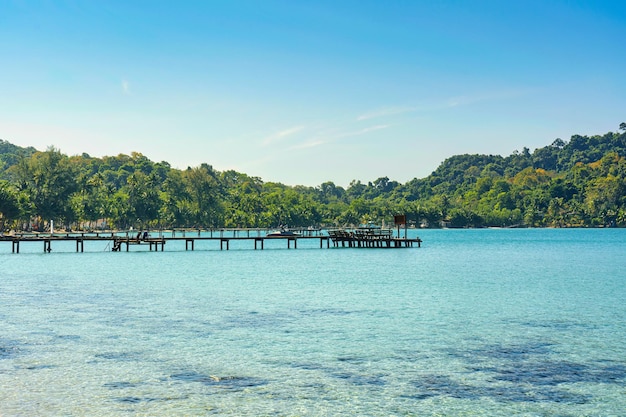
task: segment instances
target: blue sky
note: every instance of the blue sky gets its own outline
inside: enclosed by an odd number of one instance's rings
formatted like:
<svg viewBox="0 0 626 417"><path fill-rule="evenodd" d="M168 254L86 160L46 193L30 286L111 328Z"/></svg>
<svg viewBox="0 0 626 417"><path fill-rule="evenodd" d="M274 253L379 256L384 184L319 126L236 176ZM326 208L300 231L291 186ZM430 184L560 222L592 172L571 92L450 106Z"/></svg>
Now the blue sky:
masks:
<svg viewBox="0 0 626 417"><path fill-rule="evenodd" d="M219 171L233 169L268 181L315 186L327 181L346 187L353 180L368 182L384 176L400 182L429 175L448 156L467 153L510 154L516 150L546 146L558 137L568 141L572 134L601 134L616 130L626 115L626 1L423 1L419 0L355 1L208 1L28 1L4 0L0 2L0 138L21 146L54 147L71 156L85 152L97 157L139 151L155 162L164 160L181 169L207 162Z"/></svg>

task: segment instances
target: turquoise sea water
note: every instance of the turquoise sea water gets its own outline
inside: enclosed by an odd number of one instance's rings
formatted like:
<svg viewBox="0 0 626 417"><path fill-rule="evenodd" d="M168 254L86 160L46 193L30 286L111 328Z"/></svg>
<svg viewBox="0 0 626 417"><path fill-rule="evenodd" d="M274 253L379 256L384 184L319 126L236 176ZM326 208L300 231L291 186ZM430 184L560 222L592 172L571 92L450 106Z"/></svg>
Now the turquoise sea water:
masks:
<svg viewBox="0 0 626 417"><path fill-rule="evenodd" d="M11 254L11 243L0 243L0 416L106 416L177 415L296 416L347 415L380 416L503 416L626 416L626 230L521 230L420 230L422 248L382 249L319 248L319 242L298 243L298 250L286 249L285 241L266 244L265 250L253 250L252 242L231 243L230 251L219 251L219 242L197 242L195 251L185 251L184 244L168 243L164 252L151 252L134 246L130 252L110 253L104 244L85 242L85 253L75 253L75 244L53 242L53 253L44 254L40 244L22 243L19 254Z"/></svg>

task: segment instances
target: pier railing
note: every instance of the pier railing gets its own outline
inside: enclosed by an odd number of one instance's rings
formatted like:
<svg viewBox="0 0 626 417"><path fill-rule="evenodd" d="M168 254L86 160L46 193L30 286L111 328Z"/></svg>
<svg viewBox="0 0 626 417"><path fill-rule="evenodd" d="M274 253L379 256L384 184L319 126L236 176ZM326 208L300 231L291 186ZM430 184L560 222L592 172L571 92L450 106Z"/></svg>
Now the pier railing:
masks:
<svg viewBox="0 0 626 417"><path fill-rule="evenodd" d="M229 250L232 241L251 241L254 245L254 249L264 249L267 240L286 242L287 249L297 249L298 241L319 241L319 248L323 248L338 247L363 248L369 247L386 248L412 247L415 243L419 248L422 241L418 238L411 239L392 236L394 231L386 229L371 230L315 229L311 228L289 229L293 234L282 236L268 236L273 229L251 228L221 228L219 229L179 229L140 231L135 230L117 231L80 231L48 233L15 233L8 235L0 235L0 242L12 242L12 253L20 253L20 244L38 242L43 243L43 251L47 253L52 252L52 242L76 242L76 252L84 252L85 242L104 241L111 243L107 246L112 252L129 251L132 246L145 245L152 251L164 251L167 242L185 241L185 250L195 250L196 243L200 241L219 241L221 250Z"/></svg>
<svg viewBox="0 0 626 417"><path fill-rule="evenodd" d="M422 241L420 238L408 238L394 237L392 229L370 229L364 230L337 229L327 231L335 247L366 248L390 248L411 247L415 244L420 248Z"/></svg>

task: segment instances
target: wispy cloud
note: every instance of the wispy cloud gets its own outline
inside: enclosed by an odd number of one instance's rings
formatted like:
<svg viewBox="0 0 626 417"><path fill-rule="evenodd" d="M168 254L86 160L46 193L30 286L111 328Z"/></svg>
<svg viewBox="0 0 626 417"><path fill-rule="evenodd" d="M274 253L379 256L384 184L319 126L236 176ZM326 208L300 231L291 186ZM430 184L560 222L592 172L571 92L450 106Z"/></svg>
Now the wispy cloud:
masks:
<svg viewBox="0 0 626 417"><path fill-rule="evenodd" d="M389 125L375 125L377 126L373 126L361 129L357 131L347 132L340 134L335 137L335 139L341 139L341 138L357 136L363 135L377 130L385 129L389 127Z"/></svg>
<svg viewBox="0 0 626 417"><path fill-rule="evenodd" d="M469 105L476 103L488 101L494 101L505 100L522 96L529 94L531 90L510 89L508 90L490 92L486 92L481 94L467 95L463 95L452 97L446 100L444 107L448 108Z"/></svg>
<svg viewBox="0 0 626 417"><path fill-rule="evenodd" d="M299 149L311 148L327 144L344 138L358 136L362 135L378 130L384 129L389 127L389 125L377 125L354 131L340 132L329 134L319 134L305 142L292 146L290 149L294 150Z"/></svg>
<svg viewBox="0 0 626 417"><path fill-rule="evenodd" d="M412 112L419 110L419 107L388 107L365 113L357 117L357 120L360 121L367 120L379 117L386 116L401 114L405 113Z"/></svg>
<svg viewBox="0 0 626 417"><path fill-rule="evenodd" d="M519 97L527 94L532 90L514 89L496 91L467 95L460 95L447 98L421 102L419 105L409 106L395 106L385 107L362 114L356 118L357 122L382 117L398 115L406 113L435 111L464 106L471 105L479 102L504 100Z"/></svg>
<svg viewBox="0 0 626 417"><path fill-rule="evenodd" d="M122 93L125 95L130 95L130 84L128 80L124 79L121 82Z"/></svg>
<svg viewBox="0 0 626 417"><path fill-rule="evenodd" d="M451 108L469 105L475 103L492 100L496 98L495 96L485 95L477 95L475 96L461 96L451 97L447 99L441 107L444 108Z"/></svg>
<svg viewBox="0 0 626 417"><path fill-rule="evenodd" d="M263 146L267 146L273 143L281 141L288 137L296 134L306 128L303 126L296 126L278 132L268 137L263 141Z"/></svg>
<svg viewBox="0 0 626 417"><path fill-rule="evenodd" d="M291 147L290 150L294 150L310 148L316 147L327 143L330 142L326 140L314 139L316 140L311 140Z"/></svg>

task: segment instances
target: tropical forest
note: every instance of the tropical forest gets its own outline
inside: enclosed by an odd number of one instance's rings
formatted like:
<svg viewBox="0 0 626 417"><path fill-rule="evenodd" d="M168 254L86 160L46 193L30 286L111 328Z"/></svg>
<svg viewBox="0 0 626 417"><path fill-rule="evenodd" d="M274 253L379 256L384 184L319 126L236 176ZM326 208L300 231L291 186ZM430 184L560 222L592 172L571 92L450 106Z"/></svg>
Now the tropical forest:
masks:
<svg viewBox="0 0 626 417"><path fill-rule="evenodd" d="M468 228L493 227L626 227L626 123L620 123L618 131L592 136L573 135L568 142L558 138L548 145L531 151L526 147L507 156L470 154L452 156L442 162L429 176L400 183L387 177L365 182L354 179L346 189L329 181L316 186L289 186L231 170L220 172L207 163L181 170L171 167L167 161L155 162L137 152L97 158L87 154L68 156L52 146L44 150L20 147L0 139L0 231L43 231L50 227L50 221L69 230L149 228L156 229L181 228L215 229L220 228L269 228L281 225L292 227L344 227L369 222L393 224L395 214L404 214L410 227L433 228L445 227Z"/></svg>

